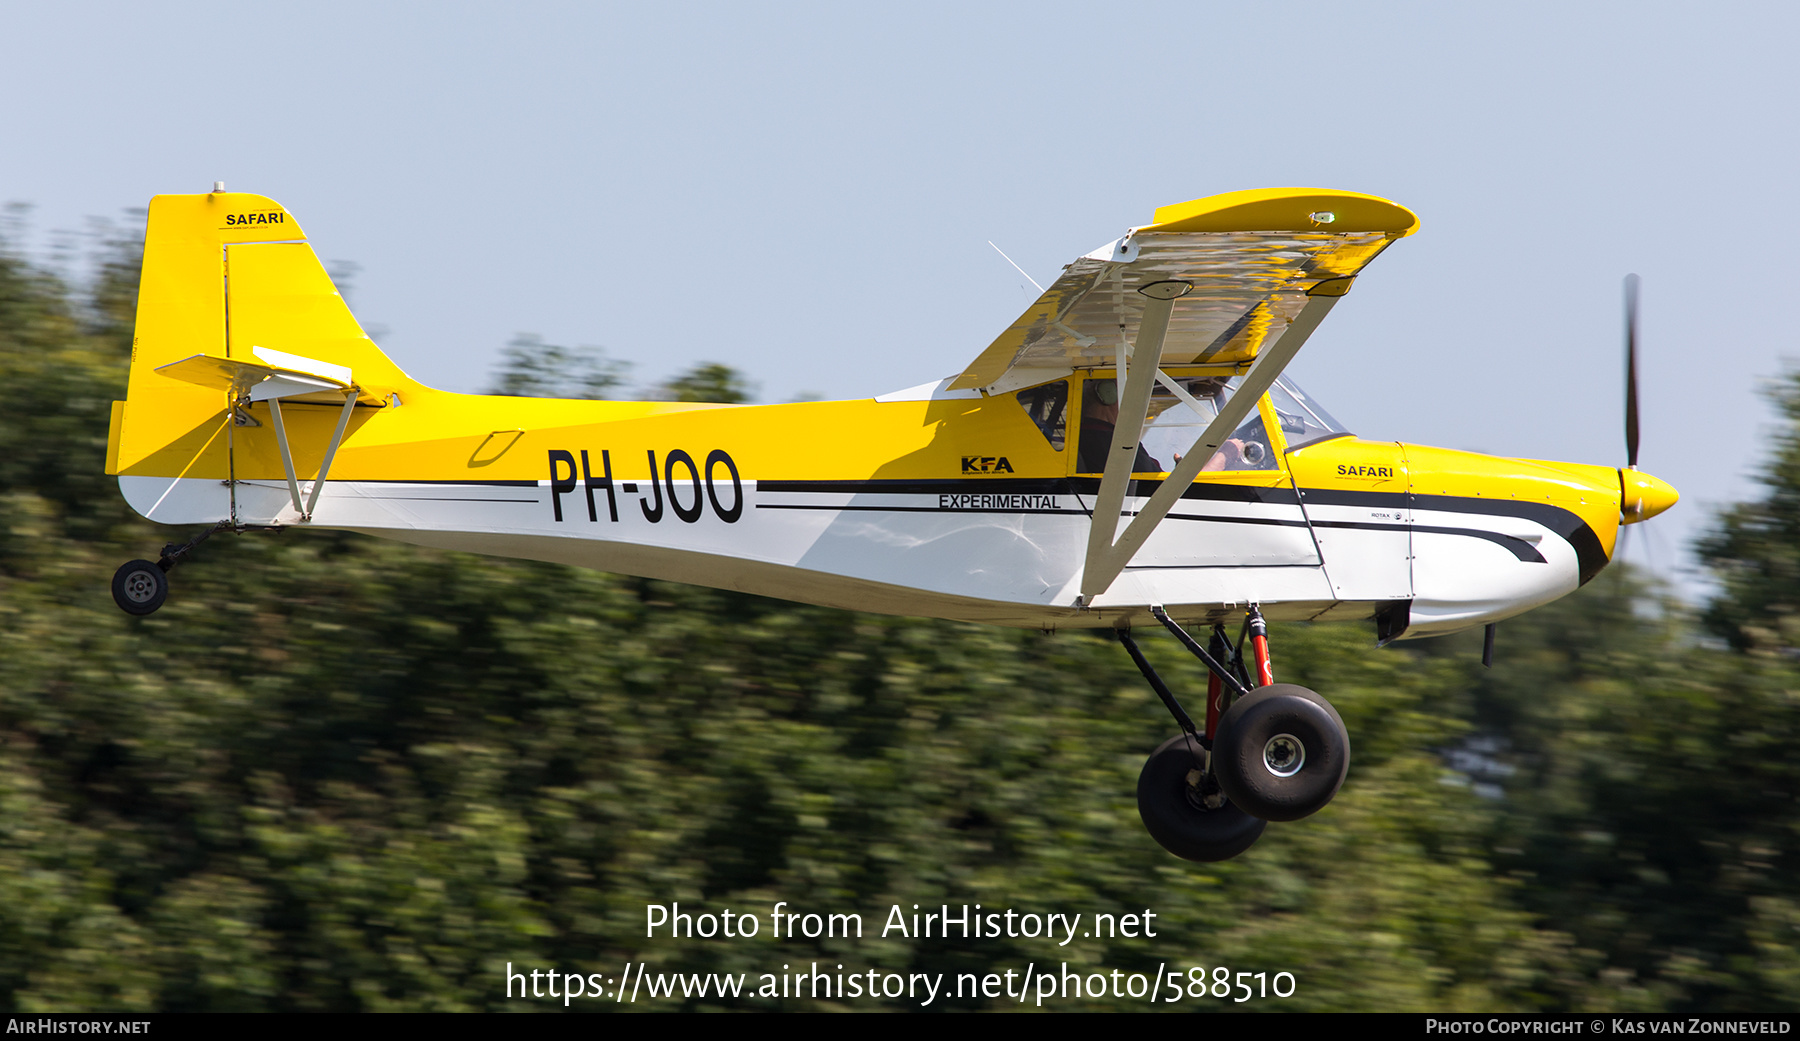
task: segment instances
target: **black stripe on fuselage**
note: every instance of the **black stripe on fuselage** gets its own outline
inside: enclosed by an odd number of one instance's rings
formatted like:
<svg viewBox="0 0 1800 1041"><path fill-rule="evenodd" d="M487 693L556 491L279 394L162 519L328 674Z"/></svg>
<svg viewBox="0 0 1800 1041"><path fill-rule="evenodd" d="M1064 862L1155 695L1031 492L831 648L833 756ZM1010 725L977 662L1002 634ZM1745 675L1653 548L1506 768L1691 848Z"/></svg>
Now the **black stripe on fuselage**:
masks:
<svg viewBox="0 0 1800 1041"><path fill-rule="evenodd" d="M1182 500L1358 506L1384 508L1405 507L1451 513L1517 517L1542 525L1569 543L1578 555L1580 584L1587 584L1609 561L1598 535L1576 513L1547 503L1397 492L1304 488L1298 497L1292 488L1195 483L1183 491ZM830 494L1037 494L1094 496L1098 492L1100 478L1079 476L1059 478L969 478L928 480L882 479L860 480L769 480L753 482L758 492ZM1347 527L1374 530L1410 530L1477 537L1501 545L1523 561L1544 561L1537 549L1523 539L1478 529L1313 520L1314 527ZM758 508L891 512L997 512L1070 513L1078 511L1039 510L943 509L931 507L866 506L758 503ZM447 480L399 479L368 482L404 485L537 488L544 482L529 480ZM1173 519L1304 526L1304 522L1254 518L1201 517L1171 513ZM1134 479L1131 494L1145 498L1162 485L1161 479Z"/></svg>
<svg viewBox="0 0 1800 1041"><path fill-rule="evenodd" d="M1519 560L1525 562L1548 563L1537 548L1525 539L1481 529L1448 527L1413 524L1383 524L1371 522L1314 521L1311 526L1318 528L1343 528L1365 530L1403 531L1453 535L1483 539L1505 548Z"/></svg>
<svg viewBox="0 0 1800 1041"><path fill-rule="evenodd" d="M1477 515L1517 517L1542 525L1568 542L1577 553L1580 583L1585 585L1605 567L1609 560L1597 534L1575 513L1549 503L1410 493L1302 488L1302 502L1308 504L1389 507L1407 505L1414 509Z"/></svg>
<svg viewBox="0 0 1800 1041"><path fill-rule="evenodd" d="M1488 516L1509 516L1536 522L1569 542L1578 555L1580 582L1586 585L1609 561L1596 533L1577 515L1553 504L1414 493L1304 488L1298 497L1292 489L1197 483L1184 490L1182 500L1279 504L1305 504L1417 509ZM985 478L940 480L756 481L758 492L832 494L937 494L966 493L975 488L992 493L1097 495L1100 482L1099 478ZM1523 562L1546 562L1539 550L1525 539L1480 529L1364 522L1312 520L1313 526L1375 530L1406 530L1476 537L1503 547ZM996 512L991 510L941 510L929 507L850 506L789 506L782 504L759 504L759 508L803 508L882 512ZM1305 527L1305 522L1262 518L1203 517L1171 512L1170 519ZM1152 495L1163 482L1156 479L1136 479L1131 494L1141 497ZM1016 512L1056 513L1073 511L1021 510Z"/></svg>
<svg viewBox="0 0 1800 1041"><path fill-rule="evenodd" d="M390 496L364 495L359 498L372 501L411 502L481 502L504 503L540 503L542 499L534 498L453 497L443 496L420 496L398 495Z"/></svg>
<svg viewBox="0 0 1800 1041"><path fill-rule="evenodd" d="M764 480L755 482L758 492L833 494L958 494L974 492L1009 494L1097 495L1101 479L1093 477L1042 478L1003 478L981 477L932 480ZM1299 500L1288 486L1269 488L1228 485L1195 484L1184 490L1183 499L1296 505ZM1159 478L1133 479L1132 495L1147 497L1163 484Z"/></svg>
<svg viewBox="0 0 1800 1041"><path fill-rule="evenodd" d="M1077 509L1016 508L1008 507L934 507L930 506L783 504L757 503L756 509L809 511L905 513L978 513L1034 514L1087 516L1087 512Z"/></svg>
<svg viewBox="0 0 1800 1041"><path fill-rule="evenodd" d="M535 488L546 482L534 480L473 479L385 479L363 480L359 479L349 483L440 486L449 485L492 487L512 487Z"/></svg>

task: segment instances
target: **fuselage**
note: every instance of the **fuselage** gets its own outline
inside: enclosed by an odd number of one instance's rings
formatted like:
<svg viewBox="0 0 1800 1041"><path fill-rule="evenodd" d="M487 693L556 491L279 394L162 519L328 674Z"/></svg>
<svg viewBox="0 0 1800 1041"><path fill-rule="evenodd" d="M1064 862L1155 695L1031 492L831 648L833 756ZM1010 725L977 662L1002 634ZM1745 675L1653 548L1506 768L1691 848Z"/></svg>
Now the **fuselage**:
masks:
<svg viewBox="0 0 1800 1041"><path fill-rule="evenodd" d="M1384 618L1388 636L1429 636L1507 617L1571 592L1608 562L1620 519L1620 475L1614 468L1511 459L1333 434L1289 444L1286 417L1265 397L1258 406L1268 449L1256 464L1203 473L1104 595L1075 605L1098 478L1080 458L1082 383L1109 373L1074 374L1058 392L1067 408L1052 431L1016 395L945 391L939 383L873 399L752 406L533 399L448 394L408 382L378 407L358 406L308 526L354 530L416 544L561 563L848 608L1054 629L1148 623L1151 604L1187 619L1215 618L1251 602L1275 619ZM220 411L180 448L118 468L126 496L144 516L170 523L298 524L265 402L227 429ZM298 472L315 474L339 414L337 406L288 403L282 409ZM1135 479L1122 521L1161 483L1148 471Z"/></svg>

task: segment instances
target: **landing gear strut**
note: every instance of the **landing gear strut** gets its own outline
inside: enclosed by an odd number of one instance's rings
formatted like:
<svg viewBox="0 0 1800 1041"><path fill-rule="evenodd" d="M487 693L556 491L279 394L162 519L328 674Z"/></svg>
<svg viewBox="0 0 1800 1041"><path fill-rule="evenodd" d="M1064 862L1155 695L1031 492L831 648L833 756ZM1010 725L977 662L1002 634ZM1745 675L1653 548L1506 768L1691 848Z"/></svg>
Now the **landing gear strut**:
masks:
<svg viewBox="0 0 1800 1041"><path fill-rule="evenodd" d="M1248 610L1243 636L1236 648L1216 624L1208 648L1204 648L1157 606L1151 613L1209 668L1206 728L1202 733L1144 657L1127 630L1117 630L1116 635L1184 732L1160 745L1145 764L1138 783L1139 812L1149 833L1167 851L1185 859L1206 862L1229 859L1250 848L1270 821L1298 820L1324 807L1341 787L1347 773L1350 751L1348 735L1340 716L1322 696L1294 684L1274 684L1266 625L1255 606ZM1241 653L1247 642L1252 661L1246 663Z"/></svg>

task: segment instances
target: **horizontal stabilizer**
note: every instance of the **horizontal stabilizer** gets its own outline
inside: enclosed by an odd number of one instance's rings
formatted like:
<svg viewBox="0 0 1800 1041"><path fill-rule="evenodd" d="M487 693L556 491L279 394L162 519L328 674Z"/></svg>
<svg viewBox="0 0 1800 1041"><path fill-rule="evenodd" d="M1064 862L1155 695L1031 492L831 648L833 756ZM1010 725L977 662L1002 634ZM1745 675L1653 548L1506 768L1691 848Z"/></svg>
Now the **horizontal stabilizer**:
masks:
<svg viewBox="0 0 1800 1041"><path fill-rule="evenodd" d="M156 368L158 374L225 393L235 400L247 396L253 401L276 399L296 401L300 403L341 404L346 391L357 389L360 403L378 406L384 404L381 398L355 386L349 369L279 352L257 349L256 354L268 361L282 361L284 365L258 364L204 354L199 354Z"/></svg>
<svg viewBox="0 0 1800 1041"><path fill-rule="evenodd" d="M258 346L252 346L252 353L267 364L278 369L286 369L321 377L349 387L353 382L351 371L348 367Z"/></svg>

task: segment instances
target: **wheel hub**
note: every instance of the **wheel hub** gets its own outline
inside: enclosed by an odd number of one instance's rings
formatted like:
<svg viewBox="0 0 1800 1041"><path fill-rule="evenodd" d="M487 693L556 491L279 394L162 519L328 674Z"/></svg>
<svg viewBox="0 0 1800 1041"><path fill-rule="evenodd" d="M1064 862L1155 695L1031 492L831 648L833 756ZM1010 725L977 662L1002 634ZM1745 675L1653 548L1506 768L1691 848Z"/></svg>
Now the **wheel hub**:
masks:
<svg viewBox="0 0 1800 1041"><path fill-rule="evenodd" d="M1184 792L1187 803L1198 810L1209 811L1218 810L1227 801L1218 788L1216 781L1198 766L1188 772L1185 778Z"/></svg>
<svg viewBox="0 0 1800 1041"><path fill-rule="evenodd" d="M154 598L156 591L156 584L152 576L145 572L140 571L132 574L124 584L124 590L126 597L135 603L141 604L149 602Z"/></svg>
<svg viewBox="0 0 1800 1041"><path fill-rule="evenodd" d="M1290 777L1299 772L1305 763L1305 748L1303 743L1293 735L1284 733L1272 737L1265 745L1262 756L1265 768L1272 774L1278 777Z"/></svg>

